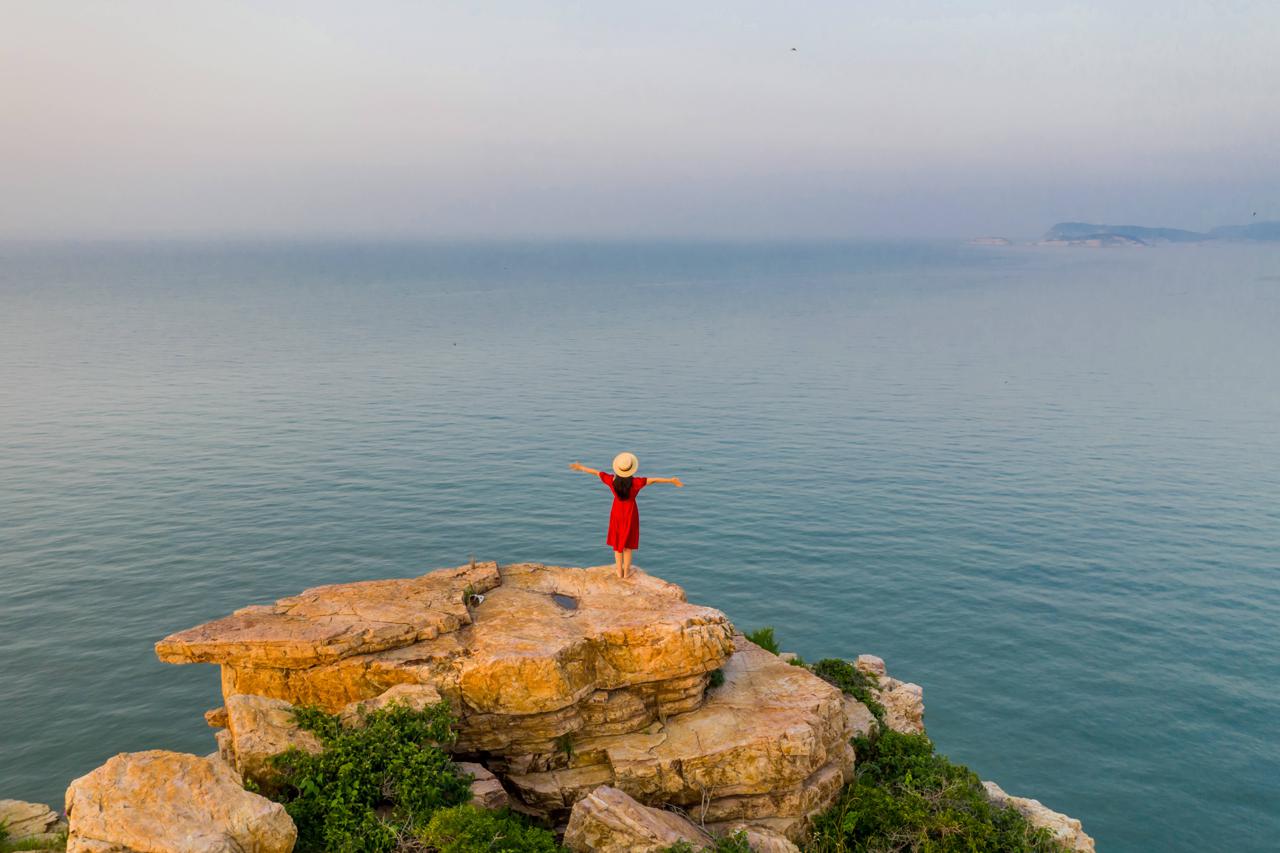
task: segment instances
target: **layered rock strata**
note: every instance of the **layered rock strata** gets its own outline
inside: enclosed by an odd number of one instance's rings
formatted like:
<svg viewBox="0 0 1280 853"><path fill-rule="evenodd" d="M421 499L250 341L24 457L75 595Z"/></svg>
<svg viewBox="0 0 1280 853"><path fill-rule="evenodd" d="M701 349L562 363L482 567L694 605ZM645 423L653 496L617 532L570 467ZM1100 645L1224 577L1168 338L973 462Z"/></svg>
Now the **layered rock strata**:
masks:
<svg viewBox="0 0 1280 853"><path fill-rule="evenodd" d="M7 834L7 840L12 842L45 843L55 842L66 828L66 822L47 805L11 799L0 799L0 825Z"/></svg>
<svg viewBox="0 0 1280 853"><path fill-rule="evenodd" d="M399 685L426 686L450 703L457 718L458 751L525 755L555 752L557 739L585 730L593 734L636 732L659 719L700 706L709 673L721 666L732 651L732 627L720 611L688 604L680 587L640 573L620 584L608 568L577 570L526 564L506 566L484 563L413 578L319 587L269 606L245 608L230 616L171 636L157 644L157 655L168 663L220 663L224 698L249 693L341 712L354 702L373 700Z"/></svg>
<svg viewBox="0 0 1280 853"><path fill-rule="evenodd" d="M802 668L791 666L738 635L733 639L738 649L723 667L724 684L707 692L705 701L698 709L664 719L641 732L583 738L573 743L570 753L500 759L513 792L533 808L548 814L558 815L599 785L613 786L644 803L678 806L707 826L737 821L780 820L774 827L789 835L802 834L807 816L827 806L835 797L855 762L841 692Z"/></svg>

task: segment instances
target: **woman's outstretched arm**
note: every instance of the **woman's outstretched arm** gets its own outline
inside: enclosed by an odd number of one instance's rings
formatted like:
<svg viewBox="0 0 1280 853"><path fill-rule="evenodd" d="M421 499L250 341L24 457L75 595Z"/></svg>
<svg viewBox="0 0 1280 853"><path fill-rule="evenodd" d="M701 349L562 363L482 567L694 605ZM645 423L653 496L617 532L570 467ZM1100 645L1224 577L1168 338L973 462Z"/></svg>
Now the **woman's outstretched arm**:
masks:
<svg viewBox="0 0 1280 853"><path fill-rule="evenodd" d="M660 483L671 484L677 487L683 487L683 482L677 477L666 478L654 477L647 477L646 479L648 484Z"/></svg>
<svg viewBox="0 0 1280 853"><path fill-rule="evenodd" d="M597 475L601 472L583 465L579 462L574 462L569 465L570 469L577 471L594 475Z"/></svg>

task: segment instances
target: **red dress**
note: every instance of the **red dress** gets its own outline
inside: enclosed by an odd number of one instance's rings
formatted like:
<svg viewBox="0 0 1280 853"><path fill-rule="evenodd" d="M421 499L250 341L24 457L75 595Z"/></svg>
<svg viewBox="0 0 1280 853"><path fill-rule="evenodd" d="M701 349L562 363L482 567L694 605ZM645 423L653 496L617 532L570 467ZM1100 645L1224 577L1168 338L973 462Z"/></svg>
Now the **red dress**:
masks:
<svg viewBox="0 0 1280 853"><path fill-rule="evenodd" d="M647 478L634 476L629 498L624 500L614 494L606 543L616 551L633 550L639 547L639 514L636 502L636 496L647 483ZM614 475L606 472L599 472L600 479L613 490Z"/></svg>

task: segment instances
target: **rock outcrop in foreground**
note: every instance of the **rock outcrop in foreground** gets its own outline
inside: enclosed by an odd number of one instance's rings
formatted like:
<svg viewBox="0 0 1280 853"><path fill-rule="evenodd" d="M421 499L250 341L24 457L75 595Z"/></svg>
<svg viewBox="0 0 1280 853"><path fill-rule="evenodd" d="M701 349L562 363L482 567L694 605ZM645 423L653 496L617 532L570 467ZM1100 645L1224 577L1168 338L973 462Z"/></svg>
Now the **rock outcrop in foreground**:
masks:
<svg viewBox="0 0 1280 853"><path fill-rule="evenodd" d="M210 723L229 728L220 739L223 756L249 777L266 772L265 757L292 743L311 748L288 723L288 704L315 704L355 721L358 709L392 701L449 702L457 718L458 741L451 748L494 772L522 809L560 822L567 819L575 803L603 785L614 787L644 804L680 807L711 829L749 822L796 838L804 832L807 817L832 802L854 764L844 697L838 689L744 640L719 610L688 604L681 588L639 572L620 582L609 567L581 569L483 563L406 579L322 587L172 635L156 645L161 660L177 663L207 662L221 665L225 707L209 713ZM724 683L709 690L709 675L721 669Z"/></svg>
<svg viewBox="0 0 1280 853"><path fill-rule="evenodd" d="M205 714L217 733L219 752L206 759L163 752L122 755L73 784L67 795L73 851L160 850L288 851L295 829L279 806L241 789L240 778L270 783L271 756L291 746L315 752L322 744L293 721L292 706L316 705L358 727L365 711L398 702L417 709L447 701L456 719L457 740L449 747L474 780L474 803L487 807L510 806L567 827L565 842L575 850L658 850L683 839L698 845L711 834L746 832L754 849L768 853L794 852L813 815L832 804L854 770L851 738L880 725L867 707L808 671L747 641L716 609L688 604L682 588L638 571L624 582L608 567L580 569L489 562L433 572L420 577L320 587L171 635L155 646L161 661L219 664L224 705ZM924 731L921 688L890 678L881 659L863 655L856 668L877 676L885 726L904 732ZM206 832L199 845L141 844L146 833Z"/></svg>

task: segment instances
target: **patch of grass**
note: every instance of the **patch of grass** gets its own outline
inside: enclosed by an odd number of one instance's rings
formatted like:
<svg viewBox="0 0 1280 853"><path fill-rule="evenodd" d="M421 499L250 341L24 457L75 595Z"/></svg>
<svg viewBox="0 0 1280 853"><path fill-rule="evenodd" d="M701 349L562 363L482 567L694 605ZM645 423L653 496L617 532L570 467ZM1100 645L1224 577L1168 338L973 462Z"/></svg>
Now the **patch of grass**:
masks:
<svg viewBox="0 0 1280 853"><path fill-rule="evenodd" d="M318 735L325 749L318 756L292 749L271 759L281 774L267 793L285 806L300 831L296 848L299 853L391 853L401 847L415 828L426 823L437 810L467 802L471 795L469 783L438 745L452 741L451 720L446 702L419 712L397 705L367 713L360 728L343 728L338 718L315 708L295 708L297 723Z"/></svg>
<svg viewBox="0 0 1280 853"><path fill-rule="evenodd" d="M804 849L818 853L848 853L870 851L911 851L915 853L1061 853L1048 830L1033 828L1019 812L991 805L976 773L935 753L933 743L924 735L910 735L886 730L875 739L859 738L853 742L859 758L855 781L845 787L837 803L815 819L811 839Z"/></svg>
<svg viewBox="0 0 1280 853"><path fill-rule="evenodd" d="M766 650L776 655L779 653L779 647L774 635L774 629L771 627L763 627L745 635L748 640Z"/></svg>
<svg viewBox="0 0 1280 853"><path fill-rule="evenodd" d="M879 724L883 727L885 712L883 705L876 699L874 691L879 687L878 678L874 675L861 672L851 663L843 659L828 658L819 661L811 667L811 672L866 705Z"/></svg>
<svg viewBox="0 0 1280 853"><path fill-rule="evenodd" d="M13 840L6 822L0 822L0 853L16 853L16 851L34 851L38 850L53 851L65 851L67 837L65 832L61 833L56 839L47 841L28 838Z"/></svg>
<svg viewBox="0 0 1280 853"><path fill-rule="evenodd" d="M572 732L566 732L555 739L556 748L565 756L566 761L572 762L574 754L574 738Z"/></svg>
<svg viewBox="0 0 1280 853"><path fill-rule="evenodd" d="M716 688L722 686L725 682L725 676L722 669L716 669L710 673L709 677L708 686L711 688Z"/></svg>
<svg viewBox="0 0 1280 853"><path fill-rule="evenodd" d="M547 830L528 824L521 816L507 810L491 811L465 804L436 811L424 828L417 833L417 837L427 850L443 853L560 853L563 849L556 843L555 836Z"/></svg>

